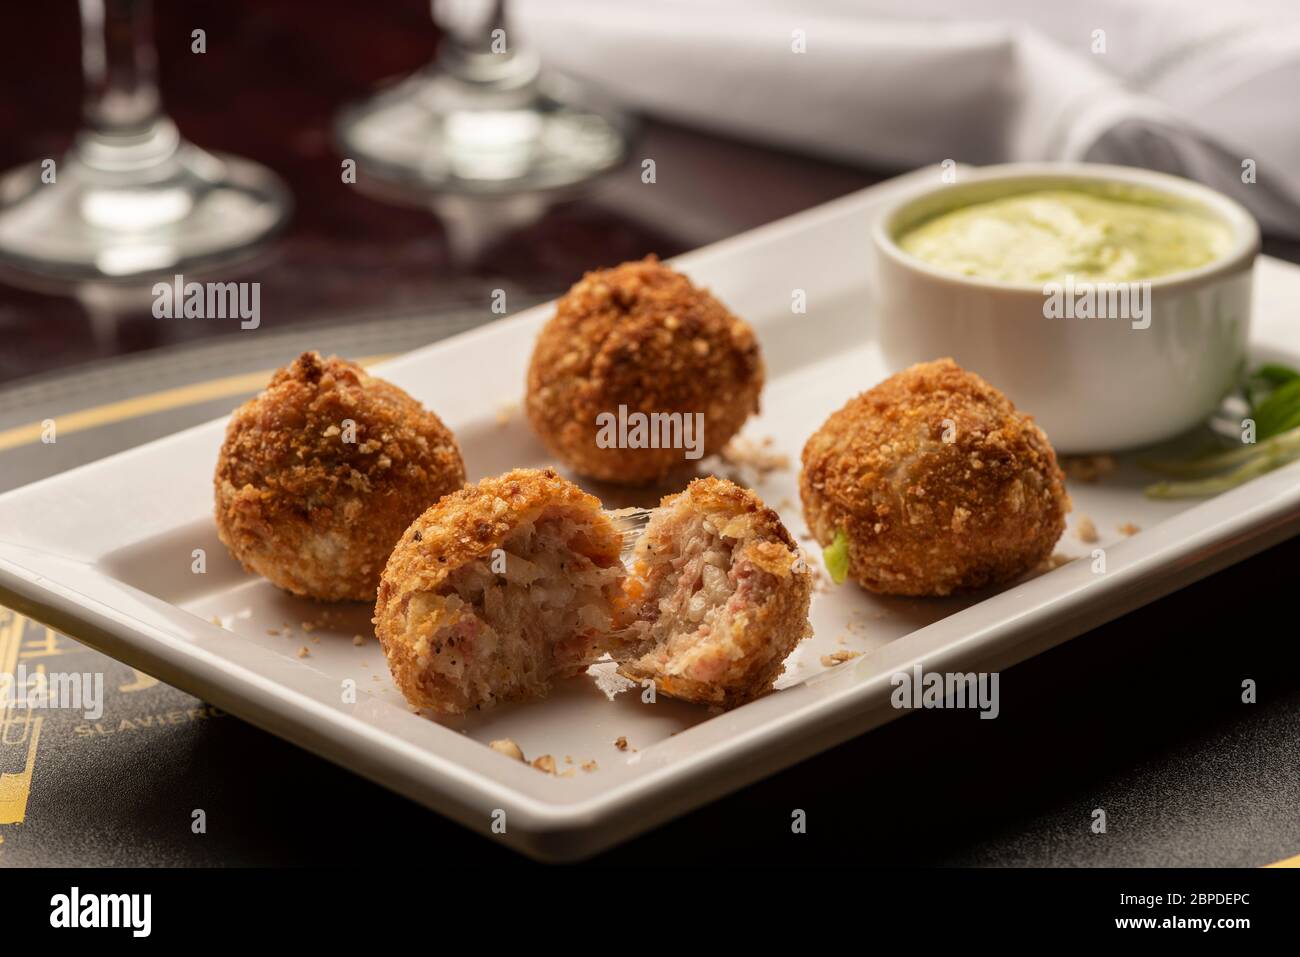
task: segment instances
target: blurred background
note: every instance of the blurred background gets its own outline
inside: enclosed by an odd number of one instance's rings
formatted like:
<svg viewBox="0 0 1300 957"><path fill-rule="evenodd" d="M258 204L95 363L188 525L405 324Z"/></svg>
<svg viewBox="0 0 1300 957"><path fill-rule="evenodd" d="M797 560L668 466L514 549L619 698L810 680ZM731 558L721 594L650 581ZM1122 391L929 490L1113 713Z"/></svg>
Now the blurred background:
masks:
<svg viewBox="0 0 1300 957"><path fill-rule="evenodd" d="M427 0L385 0L364 6L339 0L191 0L151 4L137 0L87 0L86 71L78 0L9 6L0 49L0 171L65 156L77 133L115 107L96 78L134 82L128 21L139 20L137 61L155 54L162 107L190 144L261 164L291 197L255 258L221 268L221 279L260 281L266 330L377 320L383 317L444 314L420 336L386 339L375 324L375 353L404 348L491 316L481 308L494 288L508 290L511 311L560 293L586 269L656 252L668 257L857 189L898 171L943 161L1085 159L1156 167L1206 181L1246 202L1271 234L1266 251L1296 259L1300 219L1300 130L1290 98L1300 83L1300 8L1279 0L1251 0L1231 5L1153 0L1103 0L1066 6L1019 0L821 0L796 4L782 0L512 0L439 0L436 24ZM440 89L430 74L450 70L501 96L529 82L538 57L548 78L572 80L566 95L595 98L616 126L617 150L564 182L485 182L401 169L439 152L437 116L464 91ZM0 273L0 382L7 383L95 360L232 334L234 323L156 321L140 284L50 280L21 267ZM363 123L377 89L397 90L399 112L377 135ZM48 233L37 217L0 230L0 245L35 248ZM481 74L512 58L521 82ZM341 164L348 153L360 163L355 184L342 181ZM492 48L491 29L503 15L504 43ZM653 185L641 178L646 158L657 166ZM552 139L576 141L576 127L562 127ZM471 154L467 164L486 171L491 160Z"/></svg>
<svg viewBox="0 0 1300 957"><path fill-rule="evenodd" d="M380 84L420 70L433 60L441 37L425 0L388 0L364 6L339 0L190 0L156 3L154 32L163 104L184 137L203 148L248 158L275 172L293 195L289 219L254 259L221 268L219 279L261 282L262 332L461 311L446 330L493 318L487 307L491 289L507 289L511 311L560 293L587 269L656 252L667 257L847 192L878 179L878 174L767 150L667 123L647 122L636 132L636 153L657 158L662 174L649 190L631 161L567 194L523 197L519 211L489 202L479 208L438 207L435 201L392 202L343 181L335 129L342 107L365 99ZM107 284L49 281L12 269L0 276L0 381L8 383L92 361L237 334L238 323L159 321L150 312L149 282ZM0 169L8 170L42 158L62 158L82 122L81 39L76 0L9 6L0 45ZM386 341L377 328L372 354L436 339L442 327L433 322L420 333ZM190 52L194 29L206 31L207 53Z"/></svg>

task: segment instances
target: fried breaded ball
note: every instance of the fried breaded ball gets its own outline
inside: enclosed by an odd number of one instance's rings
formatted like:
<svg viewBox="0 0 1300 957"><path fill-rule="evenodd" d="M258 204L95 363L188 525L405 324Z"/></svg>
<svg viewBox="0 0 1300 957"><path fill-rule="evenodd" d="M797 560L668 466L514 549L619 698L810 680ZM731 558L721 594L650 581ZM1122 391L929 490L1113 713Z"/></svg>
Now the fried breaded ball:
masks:
<svg viewBox="0 0 1300 957"><path fill-rule="evenodd" d="M633 437L625 443L641 447L605 447L598 416L618 416L622 406L628 414L678 413L692 417L703 414L702 457L719 451L757 408L764 375L759 347L752 329L709 293L652 257L589 273L558 301L555 315L539 333L528 372L526 410L533 427L550 452L581 475L623 484L642 484L658 480L686 461L686 450L679 447L649 448L650 439Z"/></svg>
<svg viewBox="0 0 1300 957"><path fill-rule="evenodd" d="M229 422L215 472L215 510L218 535L244 567L297 595L324 600L372 600L387 556L409 523L436 500L464 484L465 471L457 441L441 420L396 386L372 376L350 361L308 352L275 373L266 390L235 410Z"/></svg>
<svg viewBox="0 0 1300 957"><path fill-rule="evenodd" d="M459 714L504 700L543 697L555 680L581 673L603 653L625 572L620 560L623 538L596 499L551 470L520 469L474 484L446 497L418 517L401 538L384 568L373 621L396 684L411 704L443 714Z"/></svg>
<svg viewBox="0 0 1300 957"><path fill-rule="evenodd" d="M631 622L633 654L618 654L621 674L634 680L653 679L659 692L684 700L729 708L768 692L796 644L812 630L808 621L812 576L795 542L774 511L766 507L756 494L725 480L711 477L693 481L684 492L664 498L635 547L625 588L630 600L624 614Z"/></svg>
<svg viewBox="0 0 1300 957"><path fill-rule="evenodd" d="M839 552L828 564L847 556L847 574L870 591L891 595L936 596L1010 582L1047 560L1063 531L1069 501L1053 449L1044 433L993 386L947 359L914 365L848 402L808 439L803 452L800 488L806 522L819 542Z"/></svg>

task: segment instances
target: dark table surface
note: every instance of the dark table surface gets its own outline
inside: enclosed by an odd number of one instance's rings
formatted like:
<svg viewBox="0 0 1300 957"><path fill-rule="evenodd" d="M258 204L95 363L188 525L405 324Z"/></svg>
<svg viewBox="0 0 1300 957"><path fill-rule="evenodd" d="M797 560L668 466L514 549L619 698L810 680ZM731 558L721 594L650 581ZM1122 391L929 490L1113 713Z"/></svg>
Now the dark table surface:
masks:
<svg viewBox="0 0 1300 957"><path fill-rule="evenodd" d="M650 192L631 167L544 208L426 209L390 205L342 182L329 128L336 109L383 79L416 69L433 55L436 38L422 0L359 6L338 0L258 2L161 3L157 31L164 100L183 132L204 147L240 153L272 166L292 185L297 205L292 225L272 247L231 275L261 282L263 324L254 339L227 324L156 321L140 288L0 286L0 491L223 413L257 385L236 381L204 398L178 398L171 388L273 367L307 343L360 356L400 351L478 323L491 289L506 288L516 304L552 297L587 269L655 252L668 257L879 181L891 172L848 168L660 123L646 123L634 155L655 157L660 179ZM917 713L730 796L601 857L607 863L826 862L878 864L1262 865L1300 852L1300 653L1289 619L1300 540L1290 541L1004 673L998 721L945 710ZM110 698L101 723L50 715L40 728L8 724L0 738L0 770L19 785L0 799L0 864L373 864L434 855L451 865L517 863L515 855L342 770L39 626L0 612L0 644L15 643L22 660L105 672ZM0 45L0 168L61 153L77 124L79 46L73 1L6 10ZM5 434L33 420L95 408L98 423L45 457ZM189 53L190 30L208 30L209 53ZM790 834L791 809L808 811L808 834ZM190 833L193 808L207 811L208 834ZM1244 678L1258 681L1259 703L1241 703ZM1091 833L1092 810L1107 810L1108 833ZM1267 251L1298 261L1296 244L1268 243ZM112 405L131 396L155 397L137 408Z"/></svg>

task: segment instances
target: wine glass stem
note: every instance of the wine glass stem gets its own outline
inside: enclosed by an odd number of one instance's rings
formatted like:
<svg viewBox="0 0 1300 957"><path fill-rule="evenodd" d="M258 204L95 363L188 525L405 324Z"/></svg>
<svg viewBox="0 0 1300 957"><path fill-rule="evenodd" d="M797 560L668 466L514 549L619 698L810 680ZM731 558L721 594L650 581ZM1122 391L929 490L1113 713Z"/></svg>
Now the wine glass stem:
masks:
<svg viewBox="0 0 1300 957"><path fill-rule="evenodd" d="M435 21L445 34L438 58L439 68L471 87L477 86L485 88L506 84L520 85L536 75L536 64L530 58L517 56L515 46L506 33L506 0L485 0L452 2L448 0L434 0L432 8Z"/></svg>
<svg viewBox="0 0 1300 957"><path fill-rule="evenodd" d="M93 133L105 138L130 137L148 133L162 116L156 77L156 56L153 41L152 0L80 0L85 88L83 120Z"/></svg>

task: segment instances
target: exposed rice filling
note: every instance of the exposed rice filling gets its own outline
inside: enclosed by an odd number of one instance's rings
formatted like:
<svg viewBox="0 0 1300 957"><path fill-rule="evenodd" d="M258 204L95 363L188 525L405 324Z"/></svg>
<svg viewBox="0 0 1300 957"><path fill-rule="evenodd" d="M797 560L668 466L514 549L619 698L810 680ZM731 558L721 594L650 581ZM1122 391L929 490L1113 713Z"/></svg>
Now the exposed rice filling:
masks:
<svg viewBox="0 0 1300 957"><path fill-rule="evenodd" d="M439 708L453 714L516 698L544 696L556 680L576 675L609 654L625 677L640 681L652 678L663 692L689 700L726 701L763 687L790 648L778 637L775 643L764 637L783 584L773 552L787 548L755 529L756 514L703 509L686 496L654 510L625 564L610 550L610 528L594 521L591 511L555 506L513 529L499 547L452 570L436 589L414 593L405 610L404 632L412 639L416 679L424 699L445 703Z"/></svg>
<svg viewBox="0 0 1300 957"><path fill-rule="evenodd" d="M584 524L590 519L553 508L513 530L499 550L454 570L441 590L414 595L407 610L408 627L419 634L419 623L438 613L439 628L419 641L417 661L429 682L445 682L478 706L522 693L544 691L552 679L580 672L603 653L602 637L610 631L625 572L620 562L601 567L591 556L601 554L591 543Z"/></svg>
<svg viewBox="0 0 1300 957"><path fill-rule="evenodd" d="M738 522L719 528L713 517L682 505L658 512L635 550L627 592L632 597L630 633L636 667L705 682L715 680L741 652L729 639L746 610L762 603L762 594L776 585L773 576L755 567L738 549L743 531Z"/></svg>

